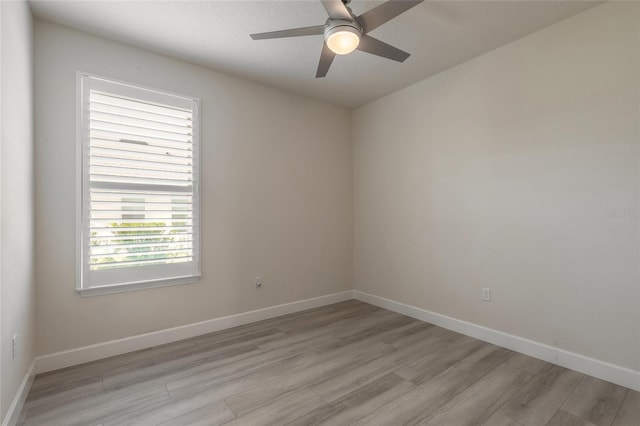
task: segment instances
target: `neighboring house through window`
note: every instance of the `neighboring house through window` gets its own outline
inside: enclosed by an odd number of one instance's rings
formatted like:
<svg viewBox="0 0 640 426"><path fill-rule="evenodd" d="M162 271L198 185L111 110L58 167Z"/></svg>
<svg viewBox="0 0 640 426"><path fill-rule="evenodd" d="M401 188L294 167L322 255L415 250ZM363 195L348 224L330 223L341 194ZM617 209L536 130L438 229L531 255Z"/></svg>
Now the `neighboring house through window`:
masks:
<svg viewBox="0 0 640 426"><path fill-rule="evenodd" d="M152 89L144 88L79 72L78 138L80 146L79 176L78 265L77 290L83 294L103 293L197 281L199 274L199 100Z"/></svg>

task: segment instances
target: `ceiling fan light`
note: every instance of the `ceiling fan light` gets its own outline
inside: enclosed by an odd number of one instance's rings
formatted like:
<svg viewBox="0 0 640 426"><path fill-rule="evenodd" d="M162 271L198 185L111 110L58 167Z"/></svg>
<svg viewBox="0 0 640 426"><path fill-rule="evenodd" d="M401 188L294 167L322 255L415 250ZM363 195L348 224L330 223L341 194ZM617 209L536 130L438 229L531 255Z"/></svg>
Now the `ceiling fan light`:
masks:
<svg viewBox="0 0 640 426"><path fill-rule="evenodd" d="M338 55L344 55L353 52L358 47L360 39L360 33L357 29L350 26L339 26L328 30L325 34L325 40L327 45L331 51Z"/></svg>

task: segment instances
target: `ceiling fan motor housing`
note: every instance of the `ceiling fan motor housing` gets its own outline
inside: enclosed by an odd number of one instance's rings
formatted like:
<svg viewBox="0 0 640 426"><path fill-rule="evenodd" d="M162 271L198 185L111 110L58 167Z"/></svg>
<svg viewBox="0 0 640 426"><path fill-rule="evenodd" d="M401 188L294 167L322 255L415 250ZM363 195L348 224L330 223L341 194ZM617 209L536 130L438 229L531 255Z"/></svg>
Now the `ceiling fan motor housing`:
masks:
<svg viewBox="0 0 640 426"><path fill-rule="evenodd" d="M359 35L362 35L363 28L355 18L351 21L347 20L329 19L325 22L324 31L325 39L331 34L335 33L335 32L344 30L349 31L351 30L355 32Z"/></svg>

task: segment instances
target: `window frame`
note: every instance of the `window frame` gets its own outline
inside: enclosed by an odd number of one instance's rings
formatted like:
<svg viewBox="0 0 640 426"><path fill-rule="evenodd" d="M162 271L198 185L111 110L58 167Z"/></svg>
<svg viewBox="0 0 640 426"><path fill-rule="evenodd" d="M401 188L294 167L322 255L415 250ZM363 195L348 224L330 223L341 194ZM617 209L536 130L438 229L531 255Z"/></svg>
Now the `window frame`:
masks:
<svg viewBox="0 0 640 426"><path fill-rule="evenodd" d="M201 203L200 182L201 159L200 154L201 126L200 99L118 80L90 73L77 71L76 76L76 234L76 269L75 290L82 296L90 296L193 283L198 282L200 278L201 243L200 208ZM114 284L91 284L89 262L90 214L89 147L89 116L87 108L91 88L99 88L106 92L155 103L191 107L193 118L192 128L193 136L192 156L193 166L193 186L192 190L193 216L193 240L192 244L193 256L192 262L156 265L161 268L145 266L117 269L110 275L126 277L133 271L134 279L124 279ZM176 269L181 274L163 275L156 271ZM140 278L145 271L137 268L145 268L150 275ZM175 102L167 103L168 98Z"/></svg>

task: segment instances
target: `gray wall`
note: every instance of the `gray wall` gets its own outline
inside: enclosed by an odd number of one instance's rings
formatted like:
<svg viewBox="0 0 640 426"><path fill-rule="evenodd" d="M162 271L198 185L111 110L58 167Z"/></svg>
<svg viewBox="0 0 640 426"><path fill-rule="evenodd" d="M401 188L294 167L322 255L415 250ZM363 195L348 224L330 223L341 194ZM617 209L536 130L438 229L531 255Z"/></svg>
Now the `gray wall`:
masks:
<svg viewBox="0 0 640 426"><path fill-rule="evenodd" d="M350 113L344 109L249 82L171 58L50 23L35 20L36 166L36 189L38 354L46 354L336 292L352 289L352 169ZM82 299L74 290L76 190L76 70L202 98L202 278L199 283ZM263 289L255 290L254 276L263 276Z"/></svg>
<svg viewBox="0 0 640 426"><path fill-rule="evenodd" d="M1 379L0 418L4 419L8 409L33 359L35 350L34 251L33 153L32 20L27 3L22 2L0 2L1 14L1 87L2 101L1 105L0 200L0 288L1 334L0 375ZM17 347L16 358L12 358L11 339L17 334Z"/></svg>
<svg viewBox="0 0 640 426"><path fill-rule="evenodd" d="M356 289L636 370L640 370L639 209L639 119L640 83L639 50L640 19L638 3L610 1L356 110L353 115L355 218L355 285ZM480 301L481 287L491 287L494 299L489 303ZM610 217L613 212L631 216Z"/></svg>

